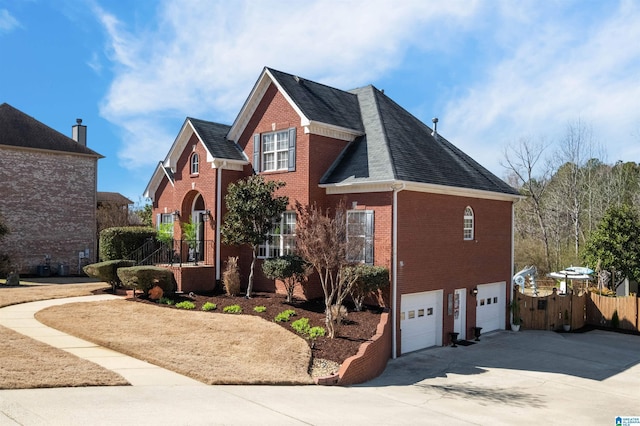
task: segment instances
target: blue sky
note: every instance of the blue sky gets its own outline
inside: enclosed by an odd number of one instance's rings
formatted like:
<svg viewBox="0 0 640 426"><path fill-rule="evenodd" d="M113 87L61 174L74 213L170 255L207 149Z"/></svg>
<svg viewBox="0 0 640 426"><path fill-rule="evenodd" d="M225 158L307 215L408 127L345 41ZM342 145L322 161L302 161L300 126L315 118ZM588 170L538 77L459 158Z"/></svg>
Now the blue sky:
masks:
<svg viewBox="0 0 640 426"><path fill-rule="evenodd" d="M506 174L501 164L505 147L523 138L545 141L552 151L577 119L590 128L593 141L604 149L599 157L610 164L618 160L640 162L640 1L544 1L426 1L358 1L194 0L188 1L0 0L0 99L68 136L77 117L88 126L88 146L106 157L99 161L98 190L119 192L138 203L156 165L165 156L187 116L231 124L265 65L346 90L372 83L428 125L437 116L439 133L502 178Z"/></svg>

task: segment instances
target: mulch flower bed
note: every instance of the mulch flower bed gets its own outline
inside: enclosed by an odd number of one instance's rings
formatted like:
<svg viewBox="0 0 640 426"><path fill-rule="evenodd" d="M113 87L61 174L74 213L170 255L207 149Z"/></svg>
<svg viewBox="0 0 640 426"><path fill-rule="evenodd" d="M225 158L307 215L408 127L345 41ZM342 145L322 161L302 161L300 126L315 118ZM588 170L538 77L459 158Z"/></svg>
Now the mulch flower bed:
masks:
<svg viewBox="0 0 640 426"><path fill-rule="evenodd" d="M292 308L296 313L289 322L274 322L295 334L290 323L301 318L308 318L310 326L318 326L325 327L325 321L324 304L322 300L303 301L294 299L291 303L287 303L284 295L269 293L255 293L248 299L243 296L237 296L233 297L222 294L201 295L192 293L191 295L166 295L165 297L177 303L186 300L192 301L195 305L195 310L202 310L202 306L208 302L217 304L217 308L211 312L222 313L225 306L238 305L242 308L242 314L258 316L268 321L273 321L277 314ZM374 336L379 322L382 309L378 307L366 307L362 312L356 312L347 303L348 315L338 330L338 335L333 339L325 337L320 337L311 345L314 358L330 360L340 364L348 358L356 354L361 344L368 341ZM138 296L135 300L139 302L155 304L162 308L176 309L175 306L158 303L142 296ZM253 309L257 306L263 306L267 309L263 312L257 312Z"/></svg>

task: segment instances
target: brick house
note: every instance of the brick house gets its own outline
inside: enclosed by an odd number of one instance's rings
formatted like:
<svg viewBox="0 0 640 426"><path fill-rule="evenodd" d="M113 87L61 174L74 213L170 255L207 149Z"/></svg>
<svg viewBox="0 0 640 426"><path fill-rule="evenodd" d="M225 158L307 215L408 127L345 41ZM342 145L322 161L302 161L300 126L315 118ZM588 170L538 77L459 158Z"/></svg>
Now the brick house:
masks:
<svg viewBox="0 0 640 426"><path fill-rule="evenodd" d="M0 211L10 230L4 242L4 250L11 255L13 268L21 274L80 273L80 266L95 261L96 247L96 204L97 162L103 156L86 147L86 126L82 125L80 119L72 128L73 138L67 137L6 103L0 104L0 199Z"/></svg>
<svg viewBox="0 0 640 426"><path fill-rule="evenodd" d="M295 201L332 208L341 200L347 201L349 236L365 242L359 261L388 266L392 274L387 304L392 308L392 356L427 347L449 343L449 332L459 332L459 338L473 337L473 327L482 327L484 332L505 328L513 261L513 203L520 198L516 191L476 162L373 86L344 91L265 67L231 127L188 117L164 161L160 162L144 194L152 199L156 223L173 223L175 219L196 218L201 225L201 239L213 241L209 255L215 279L220 280L221 263L230 255L241 255L241 270L247 275L251 252L220 245L220 224L225 212L224 199L225 189L229 183L254 173L287 183L280 191L289 196L291 206L274 229L274 244L261 246L260 257L279 256L294 248L296 216L293 207ZM276 291L275 284L257 272L255 279L255 290ZM211 289L215 281L211 275L198 283ZM180 228L176 224L174 237L179 238ZM310 288L307 297L318 295Z"/></svg>

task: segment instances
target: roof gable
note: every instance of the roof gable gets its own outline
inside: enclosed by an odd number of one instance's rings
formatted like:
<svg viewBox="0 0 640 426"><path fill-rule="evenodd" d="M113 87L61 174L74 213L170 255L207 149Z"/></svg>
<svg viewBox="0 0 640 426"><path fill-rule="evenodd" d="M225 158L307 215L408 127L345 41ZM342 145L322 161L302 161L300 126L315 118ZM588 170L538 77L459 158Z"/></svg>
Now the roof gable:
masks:
<svg viewBox="0 0 640 426"><path fill-rule="evenodd" d="M274 84L300 117L300 126L304 128L305 133L324 135L343 140L350 141L363 134L363 127L360 118L358 101L356 96L350 93L286 73L265 67L230 129L228 136L231 140L238 141L270 85Z"/></svg>
<svg viewBox="0 0 640 426"><path fill-rule="evenodd" d="M226 168L240 171L244 165L249 164L246 156L236 144L225 137L229 131L230 126L223 124L187 117L164 160L158 164L144 192L144 197L154 199L156 191L165 176L172 186L175 182L174 174L177 162L184 151L189 141L194 134L203 145L207 153L206 161L212 164L212 168Z"/></svg>
<svg viewBox="0 0 640 426"><path fill-rule="evenodd" d="M103 158L103 156L46 125L6 103L0 104L0 145L11 146L18 148L36 149L92 156L98 158Z"/></svg>

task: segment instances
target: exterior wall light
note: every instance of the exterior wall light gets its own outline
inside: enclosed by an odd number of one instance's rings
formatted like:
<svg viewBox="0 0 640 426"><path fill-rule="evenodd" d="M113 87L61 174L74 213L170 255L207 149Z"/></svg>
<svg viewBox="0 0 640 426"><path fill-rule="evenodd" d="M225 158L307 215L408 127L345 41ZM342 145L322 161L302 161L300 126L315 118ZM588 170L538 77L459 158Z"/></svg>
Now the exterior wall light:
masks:
<svg viewBox="0 0 640 426"><path fill-rule="evenodd" d="M470 294L475 297L476 295L477 297L478 291L477 287L475 288L474 288L470 290Z"/></svg>

